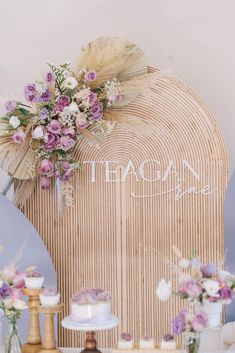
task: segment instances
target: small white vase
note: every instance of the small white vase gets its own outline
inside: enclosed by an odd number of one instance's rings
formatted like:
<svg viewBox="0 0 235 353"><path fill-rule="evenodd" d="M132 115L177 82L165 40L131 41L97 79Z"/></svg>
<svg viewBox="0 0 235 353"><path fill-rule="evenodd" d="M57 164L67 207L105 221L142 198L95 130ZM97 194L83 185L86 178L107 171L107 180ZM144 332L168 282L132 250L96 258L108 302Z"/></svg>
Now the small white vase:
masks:
<svg viewBox="0 0 235 353"><path fill-rule="evenodd" d="M202 303L201 310L207 314L208 318L207 327L212 328L213 328L217 327L221 325L221 319L222 307L222 303L218 302L219 303L208 302Z"/></svg>

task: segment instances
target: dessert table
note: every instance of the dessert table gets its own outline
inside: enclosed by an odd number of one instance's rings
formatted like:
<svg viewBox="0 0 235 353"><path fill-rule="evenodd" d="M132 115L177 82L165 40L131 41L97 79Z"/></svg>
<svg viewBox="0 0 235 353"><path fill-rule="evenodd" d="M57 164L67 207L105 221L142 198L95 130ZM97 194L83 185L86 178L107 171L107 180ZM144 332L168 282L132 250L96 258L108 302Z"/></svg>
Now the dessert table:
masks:
<svg viewBox="0 0 235 353"><path fill-rule="evenodd" d="M82 350L82 348L61 348L62 352L65 353L80 353ZM213 351L213 353L225 353L223 352L235 353L235 350L219 350L217 351ZM103 348L105 349L100 348L101 352L104 353L111 353L112 351L112 349ZM199 353L212 353L212 351L203 351ZM186 353L186 351L184 350L182 350L182 353ZM146 353L148 352L146 349ZM165 352L163 351L162 351L163 353Z"/></svg>

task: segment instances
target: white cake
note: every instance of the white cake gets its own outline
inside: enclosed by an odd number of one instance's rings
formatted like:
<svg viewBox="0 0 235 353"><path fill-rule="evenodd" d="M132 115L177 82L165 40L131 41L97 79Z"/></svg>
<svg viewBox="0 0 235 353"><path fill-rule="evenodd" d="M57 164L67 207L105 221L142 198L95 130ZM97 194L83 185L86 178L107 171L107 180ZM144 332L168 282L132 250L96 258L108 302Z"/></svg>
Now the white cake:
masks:
<svg viewBox="0 0 235 353"><path fill-rule="evenodd" d="M160 345L161 350L176 350L176 341L175 341L173 336L169 334L166 334L163 338Z"/></svg>
<svg viewBox="0 0 235 353"><path fill-rule="evenodd" d="M40 274L37 272L33 272L29 274L24 278L26 288L33 289L38 289L42 288L44 280L44 277Z"/></svg>
<svg viewBox="0 0 235 353"><path fill-rule="evenodd" d="M134 347L134 341L132 337L129 333L122 333L122 334L118 342L118 349L125 350L133 349Z"/></svg>
<svg viewBox="0 0 235 353"><path fill-rule="evenodd" d="M54 306L59 304L60 300L60 292L59 294L56 290L49 288L45 288L39 295L40 300L41 304L41 305L46 306Z"/></svg>
<svg viewBox="0 0 235 353"><path fill-rule="evenodd" d="M144 336L146 337L141 338L139 342L139 348L142 349L154 349L155 347L155 342L154 338L153 338L149 336Z"/></svg>
<svg viewBox="0 0 235 353"><path fill-rule="evenodd" d="M101 322L106 321L110 318L111 314L111 296L110 292L107 292L101 289L92 289L88 288L90 289L85 289L73 295L71 305L71 315L74 320L79 321L86 321Z"/></svg>

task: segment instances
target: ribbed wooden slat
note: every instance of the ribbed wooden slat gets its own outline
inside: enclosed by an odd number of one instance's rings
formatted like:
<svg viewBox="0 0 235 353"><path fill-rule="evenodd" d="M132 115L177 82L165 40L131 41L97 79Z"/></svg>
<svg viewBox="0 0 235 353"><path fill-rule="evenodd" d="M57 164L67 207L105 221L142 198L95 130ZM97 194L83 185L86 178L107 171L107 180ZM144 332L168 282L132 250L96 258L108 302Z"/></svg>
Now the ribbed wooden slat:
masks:
<svg viewBox="0 0 235 353"><path fill-rule="evenodd" d="M164 259L176 260L170 248L173 244L179 247L185 256L189 256L193 249L197 249L204 261L215 261L219 263L223 257L223 206L228 170L228 162L226 150L220 130L214 118L201 98L183 83L173 77L162 75L157 81L122 112L126 116L132 116L133 123L138 116L148 123L146 131L129 130L118 124L103 146L97 148L86 141L81 142L77 158L82 161L89 160L118 160L124 167L131 159L137 167L145 159L159 160L164 171L169 160L173 160L178 170L182 171L182 159L187 160L200 174L200 181L196 183L197 187L212 184L218 191L209 197L190 194L176 201L171 193L159 197L135 198L131 194L150 195L172 188L175 184L174 178L170 177L168 181L159 183L137 182L134 176L128 176L125 183L105 183L103 167L97 165L96 182L91 184L89 168L85 167L83 172L78 172L73 179L75 206L66 212L63 218L58 217L56 195L55 190L41 191L39 184L23 211L35 226L44 241L53 260L58 274L58 284L65 306L63 316L69 314L70 296L82 287L101 287L111 291L113 295L113 311L120 319L119 328L97 334L101 346L112 347L117 340L117 335L124 330L132 332L136 339L148 332L159 339L170 330L170 321L183 305L181 301L175 299L166 303L160 303L155 296L155 286L161 277L171 278L172 270ZM59 346L82 346L84 335L64 330L59 325ZM192 174L186 172L184 187L195 185L195 179ZM146 175L153 173L153 166L147 166ZM123 169L117 166L118 173L123 176Z"/></svg>

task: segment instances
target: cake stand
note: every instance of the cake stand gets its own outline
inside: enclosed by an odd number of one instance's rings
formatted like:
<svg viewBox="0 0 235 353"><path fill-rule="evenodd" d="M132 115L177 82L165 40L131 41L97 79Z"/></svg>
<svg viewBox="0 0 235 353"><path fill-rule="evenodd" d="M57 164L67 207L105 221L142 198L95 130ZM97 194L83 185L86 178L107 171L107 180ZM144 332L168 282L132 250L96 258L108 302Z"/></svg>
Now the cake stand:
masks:
<svg viewBox="0 0 235 353"><path fill-rule="evenodd" d="M71 330L81 331L85 331L86 333L85 347L83 351L80 353L101 353L97 348L97 343L94 336L95 336L95 331L106 330L111 329L117 326L118 324L118 319L115 315L111 315L109 319L105 321L96 322L92 320L93 321L80 322L73 320L72 316L67 316L67 317L63 319L61 323L64 328Z"/></svg>

